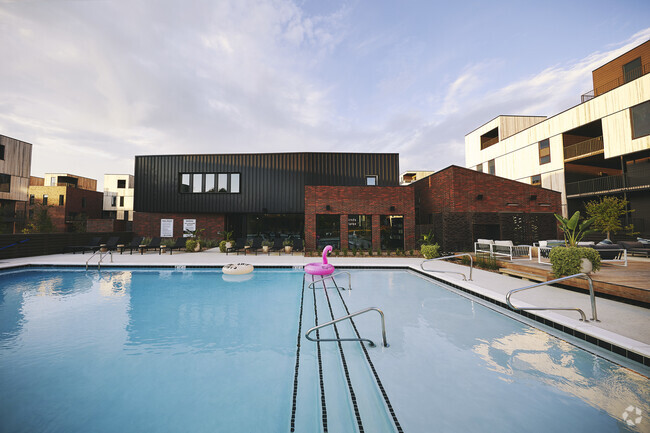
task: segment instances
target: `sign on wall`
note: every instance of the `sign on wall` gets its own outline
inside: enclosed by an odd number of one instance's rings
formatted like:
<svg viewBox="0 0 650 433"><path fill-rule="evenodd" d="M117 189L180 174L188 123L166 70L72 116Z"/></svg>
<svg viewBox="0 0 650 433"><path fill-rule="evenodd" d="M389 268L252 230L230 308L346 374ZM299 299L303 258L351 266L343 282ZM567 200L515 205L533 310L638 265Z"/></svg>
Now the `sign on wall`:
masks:
<svg viewBox="0 0 650 433"><path fill-rule="evenodd" d="M160 236L163 237L173 237L173 224L174 220L172 219L161 219L160 230Z"/></svg>
<svg viewBox="0 0 650 433"><path fill-rule="evenodd" d="M192 231L192 232L196 230L196 219L184 219L183 222L183 230L184 234L183 235L184 237L188 237L193 236L189 233L185 233L188 231Z"/></svg>

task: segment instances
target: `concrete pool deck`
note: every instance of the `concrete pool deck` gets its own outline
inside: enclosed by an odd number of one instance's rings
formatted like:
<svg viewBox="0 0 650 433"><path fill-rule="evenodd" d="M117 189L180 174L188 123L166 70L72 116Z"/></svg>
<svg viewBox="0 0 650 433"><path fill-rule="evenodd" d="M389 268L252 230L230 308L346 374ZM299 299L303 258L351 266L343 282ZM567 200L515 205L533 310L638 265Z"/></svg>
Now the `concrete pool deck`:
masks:
<svg viewBox="0 0 650 433"><path fill-rule="evenodd" d="M599 322L581 322L576 311L536 311L535 315L598 340L597 344L604 348L609 343L646 358L647 365L650 359L650 309L608 299L597 297L597 311ZM388 257L335 257L327 259L335 266L346 267L390 267L411 269L448 282L481 297L504 304L507 291L535 284L518 278L478 269L473 269L473 281L463 281L462 276L456 274L422 271L420 265L424 259L420 258ZM211 266L218 267L231 263L245 262L258 266L301 267L308 263L321 261L319 257L305 257L301 254L289 255L227 255L215 249L198 253L176 252L172 255L152 252L143 255L113 254L113 263L107 256L102 263L102 269L118 266ZM514 305L524 307L576 307L582 309L589 319L591 315L590 299L587 294L551 286L545 286L513 295L511 300ZM57 254L53 255L0 260L0 270L23 266L85 266L91 254ZM426 264L427 269L468 274L468 267L441 261ZM93 269L97 267L98 255L89 262ZM646 262L650 269L650 259Z"/></svg>

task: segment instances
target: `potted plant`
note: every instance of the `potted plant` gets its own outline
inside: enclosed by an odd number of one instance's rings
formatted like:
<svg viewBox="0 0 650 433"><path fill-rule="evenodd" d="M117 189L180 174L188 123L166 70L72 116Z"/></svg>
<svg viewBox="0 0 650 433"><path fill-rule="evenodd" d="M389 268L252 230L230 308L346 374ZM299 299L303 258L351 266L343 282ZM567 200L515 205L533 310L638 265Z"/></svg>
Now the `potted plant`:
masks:
<svg viewBox="0 0 650 433"><path fill-rule="evenodd" d="M232 248L232 244L233 238L232 240L233 232L234 231L225 231L223 232L224 236L224 241L226 242L225 247L227 249Z"/></svg>
<svg viewBox="0 0 650 433"><path fill-rule="evenodd" d="M569 219L565 218L559 215L555 214L565 238L565 247L556 247L552 249L549 255L552 267L552 271L555 277L559 277L565 275L574 275L580 273L588 273L592 271L596 271L600 269L601 259L599 253L593 248L578 247L577 245L587 232L589 227L593 224L594 218L580 222L580 212L576 211Z"/></svg>
<svg viewBox="0 0 650 433"><path fill-rule="evenodd" d="M289 239L287 239L283 241L284 249L285 247L285 252L286 254L290 254L292 252L293 244L293 240Z"/></svg>
<svg viewBox="0 0 650 433"><path fill-rule="evenodd" d="M262 249L264 253L268 253L269 249L273 244L272 242L268 240L264 240L262 243Z"/></svg>

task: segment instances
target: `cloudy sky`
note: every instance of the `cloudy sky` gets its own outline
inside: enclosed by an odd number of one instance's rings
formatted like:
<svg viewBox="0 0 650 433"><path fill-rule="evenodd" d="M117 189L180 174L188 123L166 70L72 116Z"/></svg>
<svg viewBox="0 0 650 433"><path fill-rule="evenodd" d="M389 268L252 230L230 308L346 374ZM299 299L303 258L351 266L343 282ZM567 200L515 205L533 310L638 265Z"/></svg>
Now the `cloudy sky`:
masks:
<svg viewBox="0 0 650 433"><path fill-rule="evenodd" d="M46 172L68 172L98 179L102 185L104 173L133 173L134 155L159 154L309 151L400 152L400 169L438 170L452 164L464 165L464 135L500 114L553 115L580 102L580 95L591 89L591 70L650 38L650 4L647 0L511 2L408 0L397 1L285 0L0 0L0 134L33 143L32 175L41 176Z"/></svg>

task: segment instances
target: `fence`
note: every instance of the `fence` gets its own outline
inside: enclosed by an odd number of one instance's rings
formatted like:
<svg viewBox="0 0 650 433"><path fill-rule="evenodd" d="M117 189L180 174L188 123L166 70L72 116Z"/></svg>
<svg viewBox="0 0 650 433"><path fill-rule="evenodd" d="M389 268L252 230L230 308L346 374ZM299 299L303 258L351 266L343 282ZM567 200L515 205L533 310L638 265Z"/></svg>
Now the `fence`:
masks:
<svg viewBox="0 0 650 433"><path fill-rule="evenodd" d="M66 251L66 247L74 245L86 245L94 237L100 236L104 239L111 237L118 236L121 243L129 243L133 236L133 232L112 232L110 233L48 233L26 234L6 234L0 235L0 259L36 256L62 253Z"/></svg>

